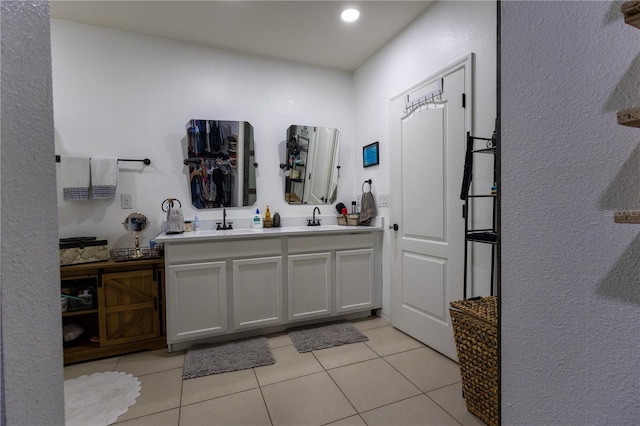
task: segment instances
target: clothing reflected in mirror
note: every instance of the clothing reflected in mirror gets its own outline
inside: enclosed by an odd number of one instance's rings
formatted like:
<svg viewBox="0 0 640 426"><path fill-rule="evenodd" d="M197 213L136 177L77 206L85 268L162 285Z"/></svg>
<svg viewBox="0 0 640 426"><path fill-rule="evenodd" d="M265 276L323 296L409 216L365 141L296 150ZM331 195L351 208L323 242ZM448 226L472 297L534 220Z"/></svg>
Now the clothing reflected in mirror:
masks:
<svg viewBox="0 0 640 426"><path fill-rule="evenodd" d="M316 205L333 203L337 197L338 176L339 146L340 134L338 130L333 128L298 125L291 125L287 131L285 162L280 167L284 170L285 178L285 201L291 204L307 204Z"/></svg>
<svg viewBox="0 0 640 426"><path fill-rule="evenodd" d="M188 157L185 161L189 168L188 173L192 204L196 209L205 209L231 207L248 206L255 204L257 198L255 172L255 153L253 129L250 123L241 121L224 121L192 119L186 124L187 136L187 151Z"/></svg>

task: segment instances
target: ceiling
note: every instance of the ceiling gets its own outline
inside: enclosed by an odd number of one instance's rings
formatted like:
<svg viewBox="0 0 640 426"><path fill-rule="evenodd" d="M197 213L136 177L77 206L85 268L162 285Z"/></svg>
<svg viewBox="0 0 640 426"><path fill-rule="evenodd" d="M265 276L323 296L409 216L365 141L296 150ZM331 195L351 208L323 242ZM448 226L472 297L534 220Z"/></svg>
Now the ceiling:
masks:
<svg viewBox="0 0 640 426"><path fill-rule="evenodd" d="M50 5L51 17L120 30L204 45L341 70L354 71L429 7L434 1L348 1L336 0L314 1L309 0L283 1L260 0L256 1L229 0L225 1L114 1L91 0L51 0ZM339 19L340 12L348 6L357 8L361 11L360 19L353 23L344 23Z"/></svg>

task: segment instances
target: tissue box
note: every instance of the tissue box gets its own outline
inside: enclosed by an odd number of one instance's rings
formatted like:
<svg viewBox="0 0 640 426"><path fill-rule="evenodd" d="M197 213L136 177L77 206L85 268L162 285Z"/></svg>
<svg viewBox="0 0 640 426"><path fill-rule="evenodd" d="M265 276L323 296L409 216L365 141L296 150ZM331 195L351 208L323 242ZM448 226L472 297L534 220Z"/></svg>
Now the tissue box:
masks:
<svg viewBox="0 0 640 426"><path fill-rule="evenodd" d="M77 237L73 238L60 239L59 247L60 251L60 266L105 261L110 258L109 252L107 244L107 240L98 240L94 237Z"/></svg>

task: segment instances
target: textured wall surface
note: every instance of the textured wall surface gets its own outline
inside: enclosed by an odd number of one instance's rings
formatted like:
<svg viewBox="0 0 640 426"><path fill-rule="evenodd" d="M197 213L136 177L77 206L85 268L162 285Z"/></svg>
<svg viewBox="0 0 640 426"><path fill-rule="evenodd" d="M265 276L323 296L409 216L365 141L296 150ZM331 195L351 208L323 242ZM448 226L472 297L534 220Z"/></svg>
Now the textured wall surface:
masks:
<svg viewBox="0 0 640 426"><path fill-rule="evenodd" d="M614 224L612 211L640 207L640 130L616 125L616 110L640 105L640 31L623 23L619 2L510 2L502 2L502 267L502 424L579 425L591 424L637 425L640 420L640 261L640 227Z"/></svg>
<svg viewBox="0 0 640 426"><path fill-rule="evenodd" d="M64 398L62 368L62 340L59 297L58 241L55 190L55 180L49 22L47 2L1 1L1 40L2 46L1 93L1 220L2 226L1 257L2 374L5 403L2 423L10 425L64 425Z"/></svg>
<svg viewBox="0 0 640 426"><path fill-rule="evenodd" d="M357 134L355 157L360 161L362 146L380 140L380 166L364 169L357 163L359 176L355 179L359 186L366 179L373 179L373 192L390 194L393 201L394 188L390 188L389 152L395 148L389 140L389 100L471 53L475 53L475 114L474 121L476 134L489 137L493 131L496 117L496 61L497 7L494 1L468 2L457 1L453 2L437 2L381 50L356 71L354 78L356 106L356 124ZM476 263L480 269L485 266L476 281L479 294L488 294L489 288L490 253L487 247L476 247ZM390 296L389 256L383 256L385 276L383 312L388 313ZM392 223L389 214L389 208L381 207L378 213L384 216L386 223ZM385 239L389 239L392 231L385 231ZM416 181L416 193L420 192L420 183ZM484 174L477 173L476 181ZM476 159L477 165L483 159ZM390 246L385 242L385 249Z"/></svg>

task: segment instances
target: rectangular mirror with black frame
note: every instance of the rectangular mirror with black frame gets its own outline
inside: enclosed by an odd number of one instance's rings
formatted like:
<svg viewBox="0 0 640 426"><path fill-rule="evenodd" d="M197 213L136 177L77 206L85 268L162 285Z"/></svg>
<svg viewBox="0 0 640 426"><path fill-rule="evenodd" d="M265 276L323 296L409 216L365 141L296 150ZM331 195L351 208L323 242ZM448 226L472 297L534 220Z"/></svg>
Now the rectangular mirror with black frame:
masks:
<svg viewBox="0 0 640 426"><path fill-rule="evenodd" d="M242 121L228 121L193 119L186 124L187 140L187 158L184 163L189 167L188 174L192 205L198 209L204 209L251 206L255 204L257 199L255 166L255 147L253 127L250 123Z"/></svg>
<svg viewBox="0 0 640 426"><path fill-rule="evenodd" d="M305 125L291 125L287 130L285 162L281 164L285 177L285 201L290 204L309 204L313 205L328 204L335 202L337 194L339 163L339 150L340 132L334 128L309 126Z"/></svg>

